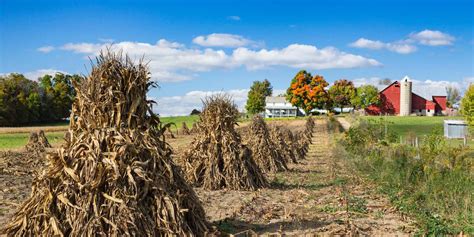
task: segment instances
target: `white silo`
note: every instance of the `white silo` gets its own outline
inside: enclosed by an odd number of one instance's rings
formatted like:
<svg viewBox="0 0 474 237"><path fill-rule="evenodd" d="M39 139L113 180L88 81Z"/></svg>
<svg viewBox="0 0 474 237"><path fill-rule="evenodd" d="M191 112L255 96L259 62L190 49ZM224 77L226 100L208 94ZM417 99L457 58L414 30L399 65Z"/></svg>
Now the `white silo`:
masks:
<svg viewBox="0 0 474 237"><path fill-rule="evenodd" d="M400 111L399 115L402 116L408 116L411 114L412 108L412 83L409 77L405 76L400 82Z"/></svg>

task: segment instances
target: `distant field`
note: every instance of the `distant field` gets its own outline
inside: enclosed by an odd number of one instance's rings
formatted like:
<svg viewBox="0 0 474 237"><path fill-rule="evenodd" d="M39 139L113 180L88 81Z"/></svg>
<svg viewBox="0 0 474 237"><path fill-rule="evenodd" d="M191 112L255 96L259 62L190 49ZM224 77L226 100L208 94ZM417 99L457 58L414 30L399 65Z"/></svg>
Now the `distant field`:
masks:
<svg viewBox="0 0 474 237"><path fill-rule="evenodd" d="M400 136L405 137L409 132L413 132L421 138L426 135L434 133L443 135L443 120L463 120L463 117L452 117L436 116L432 117L422 116L410 116L406 117L394 116L364 116L360 118L366 119L370 119L375 120L383 118L389 122L388 128L393 130L395 132ZM462 144L462 140L449 140L449 143L455 145ZM472 140L467 143L471 146L474 146L474 142Z"/></svg>
<svg viewBox="0 0 474 237"><path fill-rule="evenodd" d="M49 124L44 126L18 127L0 127L0 150L11 149L18 149L23 147L27 143L29 136L30 132L36 131L43 130L51 144L57 144L63 141L64 134L68 127L68 123L62 122L61 123ZM161 123L175 123L171 126L171 130L174 131L181 128L184 121L190 129L193 123L199 120L199 115L194 115L192 116L182 116L164 117L160 117ZM294 118L271 118L265 120L272 121L281 121L292 120L305 119L304 117L300 117ZM249 122L250 118L246 119L241 119L239 123L241 126Z"/></svg>
<svg viewBox="0 0 474 237"><path fill-rule="evenodd" d="M8 133L0 134L0 150L3 149L16 149L21 148L26 145L27 142L29 138L30 133L29 132L27 133ZM63 141L64 134L65 132L63 131L61 132L45 132L46 136L51 144L53 145L59 142Z"/></svg>

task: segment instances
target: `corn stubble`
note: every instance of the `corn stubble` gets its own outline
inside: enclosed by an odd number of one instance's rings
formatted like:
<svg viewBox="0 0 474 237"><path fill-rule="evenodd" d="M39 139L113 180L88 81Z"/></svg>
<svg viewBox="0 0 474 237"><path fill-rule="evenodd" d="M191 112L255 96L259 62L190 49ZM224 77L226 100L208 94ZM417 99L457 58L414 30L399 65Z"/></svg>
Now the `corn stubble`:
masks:
<svg viewBox="0 0 474 237"><path fill-rule="evenodd" d="M248 130L248 138L246 142L249 146L252 152L253 157L258 166L265 172L276 172L288 170L288 168L285 159L278 148L278 147L274 140L270 137L270 133L267 125L262 117L256 114L253 118Z"/></svg>
<svg viewBox="0 0 474 237"><path fill-rule="evenodd" d="M50 164L33 183L31 196L22 204L2 232L10 236L18 235L39 236L114 236L131 235L135 236L186 235L204 235L208 229L204 211L194 191L188 186L177 167L171 159L171 149L163 140L163 126L151 110L151 101L146 100L146 93L152 85L147 67L142 63L135 64L127 57L117 54L106 52L98 57L90 75L75 85L77 95L72 110L70 126L66 143L56 151L45 155Z"/></svg>
<svg viewBox="0 0 474 237"><path fill-rule="evenodd" d="M235 128L239 114L236 106L229 96L221 94L208 97L203 101L204 107L199 119L197 128L198 132L191 145L190 149L184 152L183 159L185 164L186 176L189 181L199 187L210 190L226 189L235 190L256 190L267 186L268 184L264 175L252 158L252 154L246 146L242 145L240 135L236 132Z"/></svg>

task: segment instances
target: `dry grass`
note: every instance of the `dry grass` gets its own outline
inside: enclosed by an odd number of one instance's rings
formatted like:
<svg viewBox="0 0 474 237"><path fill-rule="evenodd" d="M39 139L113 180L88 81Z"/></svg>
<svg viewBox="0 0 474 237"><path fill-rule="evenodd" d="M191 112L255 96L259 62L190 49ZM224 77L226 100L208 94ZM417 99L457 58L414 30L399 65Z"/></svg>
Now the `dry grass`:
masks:
<svg viewBox="0 0 474 237"><path fill-rule="evenodd" d="M0 127L0 134L8 134L27 133L35 132L41 130L48 133L51 132L61 132L66 131L68 130L68 126L35 126L31 127Z"/></svg>
<svg viewBox="0 0 474 237"><path fill-rule="evenodd" d="M182 177L179 169L171 160L171 148L162 140L164 129L157 116L152 113L150 103L146 98L146 93L152 85L147 67L143 63L133 64L130 59L109 52L99 55L90 75L75 86L77 94L72 110L69 134L65 144L56 151L45 155L50 165L33 181L32 194L19 208L2 232L8 235L49 236L85 236L102 235L113 236L132 235L143 236L204 234L208 229L204 211L195 193L186 183Z"/></svg>

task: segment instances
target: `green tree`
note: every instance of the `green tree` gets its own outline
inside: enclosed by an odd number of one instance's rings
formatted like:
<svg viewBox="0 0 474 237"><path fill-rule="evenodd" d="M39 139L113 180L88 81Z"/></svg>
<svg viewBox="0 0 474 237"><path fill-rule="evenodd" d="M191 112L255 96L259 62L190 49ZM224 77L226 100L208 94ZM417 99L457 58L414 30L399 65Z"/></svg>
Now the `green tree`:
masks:
<svg viewBox="0 0 474 237"><path fill-rule="evenodd" d="M455 104L460 101L461 97L459 89L456 89L458 88L452 86L448 86L447 88L446 86L447 100L447 106L448 108L452 108L454 104Z"/></svg>
<svg viewBox="0 0 474 237"><path fill-rule="evenodd" d="M349 81L345 79L341 79L334 82L334 83L330 88L328 92L329 92L329 96L334 106L341 109L341 114L343 108L351 105L351 100L356 94L356 90L354 86L352 81Z"/></svg>
<svg viewBox="0 0 474 237"><path fill-rule="evenodd" d="M470 84L470 85L465 94L461 102L461 112L464 116L466 120L471 127L471 128L474 127L474 84Z"/></svg>
<svg viewBox="0 0 474 237"><path fill-rule="evenodd" d="M39 118L37 109L39 104L35 102L35 95L31 96L32 93L38 93L39 91L38 85L36 82L29 80L20 74L13 73L0 78L0 99L1 103L0 116L0 125L5 126L13 126L25 124L38 121Z"/></svg>
<svg viewBox="0 0 474 237"><path fill-rule="evenodd" d="M63 119L69 116L70 111L75 94L72 82L82 78L77 75L71 75L57 74L53 77L48 75L39 78L38 82L30 80L19 74L13 73L5 76L0 76L0 126L15 126L43 122L51 122Z"/></svg>
<svg viewBox="0 0 474 237"><path fill-rule="evenodd" d="M245 107L248 113L253 114L259 113L264 111L265 109L265 97L270 96L272 95L273 89L270 82L266 79L262 81L254 81L248 93L247 104L246 102L246 107Z"/></svg>
<svg viewBox="0 0 474 237"><path fill-rule="evenodd" d="M365 85L357 88L356 89L356 94L351 99L351 103L355 108L360 109L365 109L371 105L379 105L380 103L380 99L378 90L375 86L371 85Z"/></svg>
<svg viewBox="0 0 474 237"><path fill-rule="evenodd" d="M44 90L44 95L42 101L42 113L44 116L44 120L51 121L60 120L69 117L71 107L75 96L75 92L73 86L73 81L77 81L81 80L81 77L77 75L69 75L60 73L56 73L54 76L46 75L40 78L39 77L40 87Z"/></svg>
<svg viewBox="0 0 474 237"><path fill-rule="evenodd" d="M327 92L324 88L329 85L325 80L323 76L317 75L313 76L309 73L304 70L300 70L292 80L290 86L287 90L287 94L286 98L293 105L304 110L307 115L315 108L328 108L331 106L329 97Z"/></svg>

